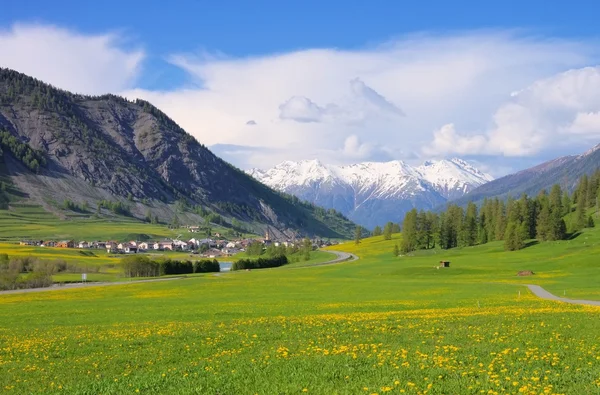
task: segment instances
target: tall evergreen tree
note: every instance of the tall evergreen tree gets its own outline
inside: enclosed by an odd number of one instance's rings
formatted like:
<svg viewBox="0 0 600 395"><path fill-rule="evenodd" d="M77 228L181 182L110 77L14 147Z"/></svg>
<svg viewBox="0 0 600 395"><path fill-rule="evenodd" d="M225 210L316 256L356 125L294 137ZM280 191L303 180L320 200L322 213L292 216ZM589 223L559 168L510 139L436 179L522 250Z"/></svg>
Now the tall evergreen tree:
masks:
<svg viewBox="0 0 600 395"><path fill-rule="evenodd" d="M392 231L393 223L391 222L387 222L384 227L383 233L384 239L385 240L391 240L392 236Z"/></svg>
<svg viewBox="0 0 600 395"><path fill-rule="evenodd" d="M586 200L584 196L583 197L580 189L578 195L576 208L575 219L575 223L574 230L579 231L586 227L586 223L587 218L586 211Z"/></svg>
<svg viewBox="0 0 600 395"><path fill-rule="evenodd" d="M418 215L416 209L413 209L406 213L404 218L403 227L401 250L406 253L416 250L418 247L418 238L417 219Z"/></svg>
<svg viewBox="0 0 600 395"><path fill-rule="evenodd" d="M503 201L498 200L497 203L495 202L496 210L494 214L495 234L495 240L502 240L505 234L506 224L506 217L505 206Z"/></svg>
<svg viewBox="0 0 600 395"><path fill-rule="evenodd" d="M374 230L373 228L373 233L372 233L374 237L381 236L382 234L382 230L380 226L375 226Z"/></svg>
<svg viewBox="0 0 600 395"><path fill-rule="evenodd" d="M563 215L563 216L566 215L571 212L571 210L572 202L570 197L568 191L564 191L562 199Z"/></svg>
<svg viewBox="0 0 600 395"><path fill-rule="evenodd" d="M541 206L539 214L537 220L537 228L536 226L537 233L536 237L542 241L549 240L551 233L552 226L551 221L551 214L549 206L546 201L540 202Z"/></svg>
<svg viewBox="0 0 600 395"><path fill-rule="evenodd" d="M461 230L462 236L461 234L462 245L467 246L472 246L477 243L478 233L478 217L477 206L473 202L469 202L467 208Z"/></svg>
<svg viewBox="0 0 600 395"><path fill-rule="evenodd" d="M355 239L354 237L355 243L356 245L360 244L362 236L362 227L359 225L357 225L355 229Z"/></svg>

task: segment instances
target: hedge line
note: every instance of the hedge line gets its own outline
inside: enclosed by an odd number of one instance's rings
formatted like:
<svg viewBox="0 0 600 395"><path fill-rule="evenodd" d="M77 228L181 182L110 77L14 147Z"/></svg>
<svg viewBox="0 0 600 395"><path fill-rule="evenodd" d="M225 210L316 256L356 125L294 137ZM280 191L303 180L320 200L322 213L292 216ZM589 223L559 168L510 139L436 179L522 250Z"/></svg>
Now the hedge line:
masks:
<svg viewBox="0 0 600 395"><path fill-rule="evenodd" d="M121 261L124 274L128 277L155 277L165 275L219 272L220 268L219 264L217 260L199 260L197 261L165 259L153 260L146 256L136 255L124 257Z"/></svg>
<svg viewBox="0 0 600 395"><path fill-rule="evenodd" d="M270 258L259 258L255 260L247 259L241 259L233 263L231 269L233 271L237 270L254 269L270 268L279 267L284 265L288 263L288 260L286 256L283 255Z"/></svg>

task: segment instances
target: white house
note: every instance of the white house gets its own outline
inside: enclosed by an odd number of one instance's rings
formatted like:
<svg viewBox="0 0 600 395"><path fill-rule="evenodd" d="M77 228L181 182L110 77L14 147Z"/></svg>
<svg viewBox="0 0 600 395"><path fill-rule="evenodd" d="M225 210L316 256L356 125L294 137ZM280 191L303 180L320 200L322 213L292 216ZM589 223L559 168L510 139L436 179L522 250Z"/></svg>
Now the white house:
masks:
<svg viewBox="0 0 600 395"><path fill-rule="evenodd" d="M153 244L153 249L156 250L173 250L174 248L173 243L170 241L161 241Z"/></svg>
<svg viewBox="0 0 600 395"><path fill-rule="evenodd" d="M175 249L186 250L188 250L188 243L184 241L180 240L174 240L172 244L173 244Z"/></svg>
<svg viewBox="0 0 600 395"><path fill-rule="evenodd" d="M78 245L78 248L88 248L90 247L90 243L89 243L85 241L80 241Z"/></svg>

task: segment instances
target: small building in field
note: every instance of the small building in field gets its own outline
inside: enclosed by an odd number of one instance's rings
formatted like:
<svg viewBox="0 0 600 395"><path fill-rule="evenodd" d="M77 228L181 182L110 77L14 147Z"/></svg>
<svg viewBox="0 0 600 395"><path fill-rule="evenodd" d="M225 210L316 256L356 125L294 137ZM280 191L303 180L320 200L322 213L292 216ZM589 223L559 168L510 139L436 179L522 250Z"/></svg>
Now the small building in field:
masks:
<svg viewBox="0 0 600 395"><path fill-rule="evenodd" d="M56 247L56 242L51 240L46 241L42 242L41 246L44 247Z"/></svg>
<svg viewBox="0 0 600 395"><path fill-rule="evenodd" d="M449 268L450 266L450 261L440 261L440 267Z"/></svg>
<svg viewBox="0 0 600 395"><path fill-rule="evenodd" d="M90 247L90 243L89 243L85 241L80 241L78 245L78 248L83 249L88 248Z"/></svg>

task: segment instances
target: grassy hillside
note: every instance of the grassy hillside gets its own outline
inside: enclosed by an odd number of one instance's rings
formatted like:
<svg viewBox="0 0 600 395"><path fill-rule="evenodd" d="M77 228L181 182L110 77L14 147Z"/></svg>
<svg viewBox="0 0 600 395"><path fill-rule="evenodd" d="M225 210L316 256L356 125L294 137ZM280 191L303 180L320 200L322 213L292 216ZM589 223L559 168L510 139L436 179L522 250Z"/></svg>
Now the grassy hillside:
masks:
<svg viewBox="0 0 600 395"><path fill-rule="evenodd" d="M137 235L145 235L151 239L175 238L180 234L184 238L195 236L184 229L171 229L163 224L151 224L132 218L124 216L116 216L95 218L91 215L79 215L75 213L68 215L66 219L62 219L47 211L38 205L18 204L11 206L10 210L0 210L0 241L18 241L24 239L56 240L65 239L72 239L77 241L110 240L125 241L133 238ZM214 224L210 226L213 232L225 233L228 229Z"/></svg>
<svg viewBox="0 0 600 395"><path fill-rule="evenodd" d="M24 294L0 294L0 387L8 393L142 393L301 394L371 394L398 393L425 394L594 394L600 390L599 334L600 308L539 300L519 283L541 284L557 294L600 299L597 288L600 229L587 230L573 240L532 245L519 252L503 252L500 243L447 251L431 251L395 258L391 249L401 236L387 242L378 237L334 247L359 254L359 261L337 265L294 270L270 270L203 275L183 280ZM440 258L452 261L450 269L434 269ZM517 270L534 270L536 275L525 278L515 277Z"/></svg>

